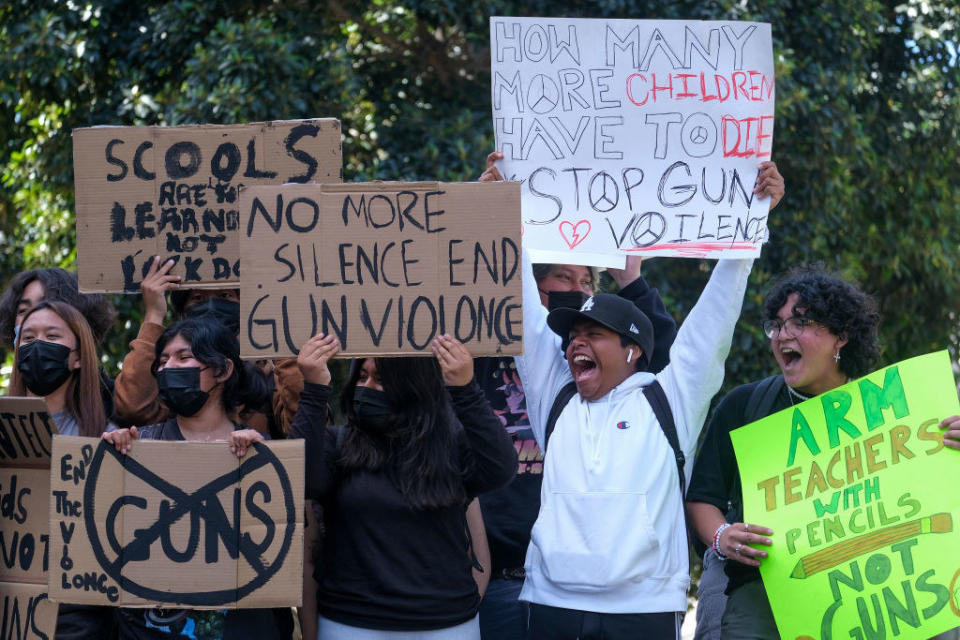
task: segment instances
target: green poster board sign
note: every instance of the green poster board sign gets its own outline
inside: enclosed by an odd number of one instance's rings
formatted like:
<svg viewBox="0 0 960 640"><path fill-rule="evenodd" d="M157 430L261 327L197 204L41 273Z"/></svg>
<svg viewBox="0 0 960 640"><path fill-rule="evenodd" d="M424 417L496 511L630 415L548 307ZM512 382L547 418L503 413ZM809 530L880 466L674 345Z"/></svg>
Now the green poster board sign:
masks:
<svg viewBox="0 0 960 640"><path fill-rule="evenodd" d="M886 638L923 639L960 625L960 452L944 447L938 424L943 418L960 413L948 352L944 351L903 361L731 432L741 477L746 521L773 529L773 544L760 570L781 635L785 640L830 639L876 640Z"/></svg>

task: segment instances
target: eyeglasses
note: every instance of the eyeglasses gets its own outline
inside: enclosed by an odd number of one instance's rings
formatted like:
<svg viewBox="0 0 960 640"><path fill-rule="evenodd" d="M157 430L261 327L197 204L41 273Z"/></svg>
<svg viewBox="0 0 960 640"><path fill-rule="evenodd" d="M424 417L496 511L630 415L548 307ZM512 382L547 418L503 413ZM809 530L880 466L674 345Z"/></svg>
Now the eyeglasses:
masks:
<svg viewBox="0 0 960 640"><path fill-rule="evenodd" d="M789 338L797 338L802 334L807 326L819 324L817 321L803 316L793 316L782 322L776 319L765 320L762 325L762 330L768 339L772 339L784 332Z"/></svg>

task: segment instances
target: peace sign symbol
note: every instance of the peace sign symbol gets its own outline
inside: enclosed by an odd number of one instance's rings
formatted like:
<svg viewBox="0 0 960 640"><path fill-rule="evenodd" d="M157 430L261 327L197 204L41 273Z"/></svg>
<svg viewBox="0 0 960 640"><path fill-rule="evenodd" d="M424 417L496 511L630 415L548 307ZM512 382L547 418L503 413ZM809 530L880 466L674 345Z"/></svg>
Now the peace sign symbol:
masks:
<svg viewBox="0 0 960 640"><path fill-rule="evenodd" d="M606 213L612 210L617 206L619 199L619 189L615 179L605 171L600 171L591 178L589 185L588 192L591 206L596 212ZM599 195L594 188L597 179L601 179L600 188Z"/></svg>
<svg viewBox="0 0 960 640"><path fill-rule="evenodd" d="M528 88L527 101L532 111L538 114L544 114L554 109L557 105L559 101L559 92L553 80L543 74L537 74L532 78Z"/></svg>
<svg viewBox="0 0 960 640"><path fill-rule="evenodd" d="M666 225L665 218L656 211L650 211L640 215L633 227L631 235L633 241L636 247L646 248L655 244L661 240L666 230Z"/></svg>
<svg viewBox="0 0 960 640"><path fill-rule="evenodd" d="M706 129L702 126L697 126L691 131L690 136L690 140L695 143L700 144L704 143L707 139L708 135Z"/></svg>

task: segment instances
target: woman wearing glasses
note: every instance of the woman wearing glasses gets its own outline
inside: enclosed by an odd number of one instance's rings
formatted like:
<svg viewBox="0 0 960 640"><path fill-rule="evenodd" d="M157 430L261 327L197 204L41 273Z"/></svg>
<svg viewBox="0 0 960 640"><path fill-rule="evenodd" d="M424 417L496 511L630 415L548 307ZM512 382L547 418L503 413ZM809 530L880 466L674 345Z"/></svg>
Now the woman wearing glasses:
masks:
<svg viewBox="0 0 960 640"><path fill-rule="evenodd" d="M727 638L768 640L779 636L758 569L767 552L748 545L770 545L771 530L758 524L743 522L742 495L730 431L827 391L872 371L881 351L876 328L879 320L875 300L849 283L818 268L803 268L791 271L774 284L765 301L763 329L782 373L763 380L738 387L721 400L710 420L708 430L695 465L687 499L688 513L698 536L710 547L705 558L705 567L725 558L725 571L729 581L725 592L729 597L721 620L699 618L698 637ZM701 627L713 628L708 634Z"/></svg>

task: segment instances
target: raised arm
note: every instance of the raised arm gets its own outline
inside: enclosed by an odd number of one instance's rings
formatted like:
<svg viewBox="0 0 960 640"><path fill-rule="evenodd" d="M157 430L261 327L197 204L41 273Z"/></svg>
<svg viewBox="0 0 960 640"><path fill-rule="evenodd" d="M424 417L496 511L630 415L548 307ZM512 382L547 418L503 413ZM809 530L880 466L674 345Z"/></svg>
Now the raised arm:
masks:
<svg viewBox="0 0 960 640"><path fill-rule="evenodd" d="M464 477L464 486L471 497L502 487L515 477L517 470L517 454L511 439L490 406L474 378L472 357L464 345L448 335L441 335L433 340L431 347L440 365L444 380L450 395L456 416L463 426L466 446L465 454L472 460L467 466L468 472Z"/></svg>
<svg viewBox="0 0 960 640"><path fill-rule="evenodd" d="M654 339L654 348L647 370L654 375L664 369L669 362L669 352L677 334L677 326L673 316L666 311L657 289L651 288L641 273L642 258L638 255L628 255L624 270L608 268L608 272L619 288L618 295L629 300L649 318L653 327Z"/></svg>
<svg viewBox="0 0 960 640"><path fill-rule="evenodd" d="M136 338L130 344L130 350L123 360L123 366L114 383L114 411L116 419L126 425L150 425L167 419L168 412L159 399L157 384L151 368L155 356L154 347L164 330L163 324L167 309L166 292L177 288L180 277L168 274L174 265L173 259L160 264L160 257L156 255L141 285L141 292L144 304L144 318Z"/></svg>
<svg viewBox="0 0 960 640"><path fill-rule="evenodd" d="M327 362L339 351L340 344L336 337L320 334L307 341L301 349L297 361L304 380L304 387L300 397L298 410L291 426L289 438L301 438L305 440L305 481L307 498L320 499L330 487L335 463L335 437L333 431L327 428L327 404L332 390L330 386L331 378Z"/></svg>
<svg viewBox="0 0 960 640"><path fill-rule="evenodd" d="M515 358L524 389L530 425L538 444L542 449L546 424L553 401L566 383L573 380L561 348L561 340L546 324L547 311L541 303L528 252L524 249L522 257L523 325L524 354Z"/></svg>
<svg viewBox="0 0 960 640"><path fill-rule="evenodd" d="M684 322L670 351L670 363L658 376L673 410L681 445L690 458L707 415L711 398L720 388L724 374L724 362L729 351L733 332L740 313L743 298L753 259L718 260L704 291Z"/></svg>
<svg viewBox="0 0 960 640"><path fill-rule="evenodd" d="M297 412L299 399L303 389L304 383L296 358L274 360L272 373L274 377L275 389L272 400L272 408L277 422L284 433L289 433L292 422Z"/></svg>

